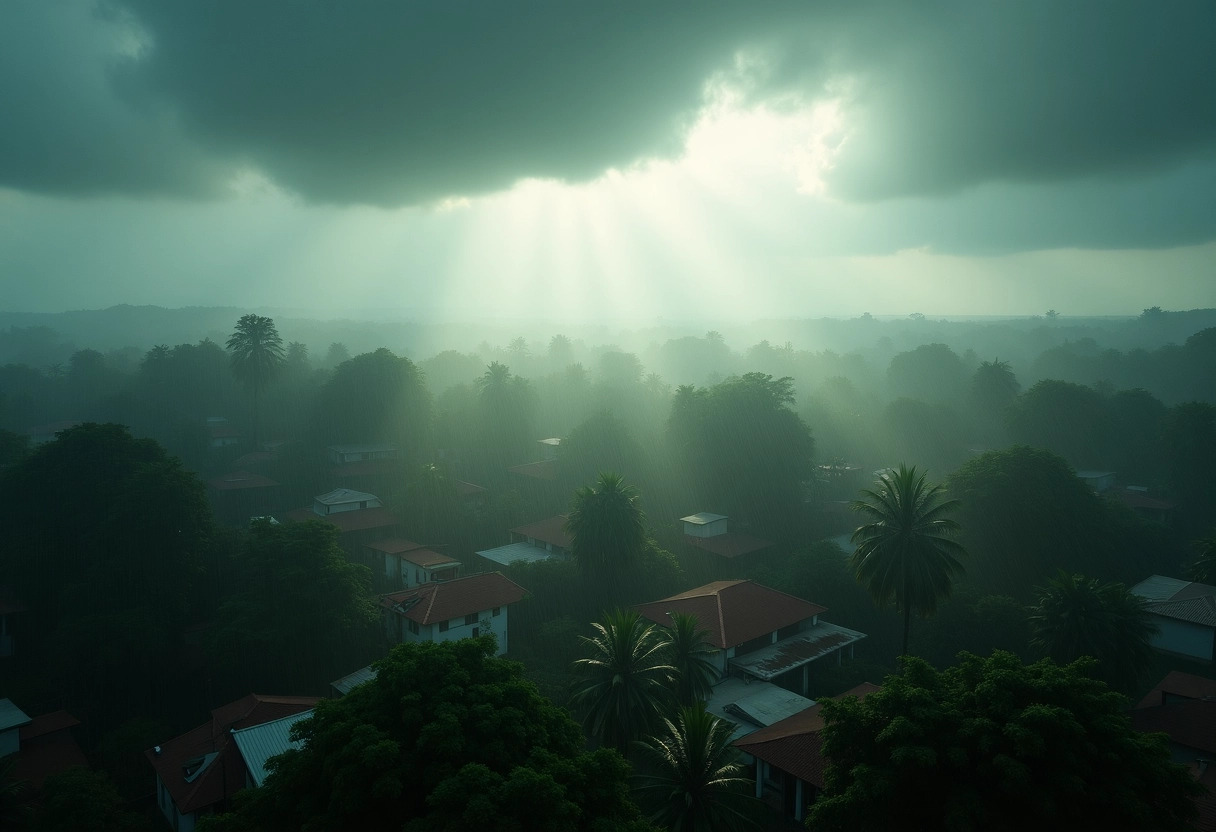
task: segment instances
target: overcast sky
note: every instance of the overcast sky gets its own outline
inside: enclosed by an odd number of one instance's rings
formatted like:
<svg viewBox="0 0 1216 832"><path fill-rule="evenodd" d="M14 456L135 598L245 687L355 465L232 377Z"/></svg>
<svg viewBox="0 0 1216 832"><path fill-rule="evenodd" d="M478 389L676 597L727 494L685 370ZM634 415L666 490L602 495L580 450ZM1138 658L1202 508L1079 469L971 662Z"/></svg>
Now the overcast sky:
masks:
<svg viewBox="0 0 1216 832"><path fill-rule="evenodd" d="M721 2L284 1L6 0L0 6L0 305L14 311L56 311L118 304L280 306L339 315L364 309L446 319L487 316L633 320L877 314L1127 314L1151 305L1173 308L1216 307L1216 3L1028 0Z"/></svg>

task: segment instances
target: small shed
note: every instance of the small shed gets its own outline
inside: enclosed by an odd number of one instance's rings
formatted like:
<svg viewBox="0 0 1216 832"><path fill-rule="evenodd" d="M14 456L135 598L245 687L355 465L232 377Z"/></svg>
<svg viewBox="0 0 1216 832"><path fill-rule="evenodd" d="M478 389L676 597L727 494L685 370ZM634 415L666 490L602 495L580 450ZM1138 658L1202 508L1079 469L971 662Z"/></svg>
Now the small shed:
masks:
<svg viewBox="0 0 1216 832"><path fill-rule="evenodd" d="M709 538L726 534L728 530L728 516L705 512L701 512L680 518L683 525L684 534L691 537Z"/></svg>

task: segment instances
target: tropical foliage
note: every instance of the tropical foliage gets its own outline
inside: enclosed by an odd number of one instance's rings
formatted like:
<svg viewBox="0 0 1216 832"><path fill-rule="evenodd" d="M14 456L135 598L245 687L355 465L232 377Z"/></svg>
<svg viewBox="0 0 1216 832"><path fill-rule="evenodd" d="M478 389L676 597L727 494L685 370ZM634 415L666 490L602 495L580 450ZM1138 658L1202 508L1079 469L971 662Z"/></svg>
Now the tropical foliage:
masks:
<svg viewBox="0 0 1216 832"><path fill-rule="evenodd" d="M670 661L676 675L677 699L681 705L690 706L709 697L713 684L718 680L718 670L712 659L717 650L707 641L709 632L700 626L696 616L682 612L672 612L672 627L667 632Z"/></svg>
<svg viewBox="0 0 1216 832"><path fill-rule="evenodd" d="M594 486L584 486L575 492L566 524L571 540L573 557L583 566L590 570L601 571L619 570L637 562L646 543L647 537L645 519L636 490L625 483L622 477L614 473L601 473Z"/></svg>
<svg viewBox="0 0 1216 832"><path fill-rule="evenodd" d="M1185 767L1172 763L1164 735L1133 731L1123 697L1092 677L1092 659L1061 666L1046 658L1028 666L1011 654L997 652L987 659L961 653L959 664L940 672L918 658L907 658L902 675L887 677L883 689L863 699L824 700L823 750L829 760L825 792L812 808L807 826L817 832L869 829L898 831L929 830L1107 829L1182 832L1191 828L1194 795L1204 792Z"/></svg>
<svg viewBox="0 0 1216 832"><path fill-rule="evenodd" d="M954 578L965 571L959 559L966 553L955 539L960 526L947 515L957 507L957 501L944 499L941 485L928 485L925 475L901 464L896 471L883 474L872 489L862 491L864 499L852 502L852 508L869 520L854 532L851 539L856 548L850 560L858 580L865 586L879 605L893 604L903 613L904 633L901 655L907 655L912 612L928 617L934 613L939 600L949 596Z"/></svg>
<svg viewBox="0 0 1216 832"><path fill-rule="evenodd" d="M761 828L758 821L765 807L750 794L754 786L731 743L734 725L707 712L703 702L679 708L673 719L664 719L661 733L639 743L637 784L635 790L639 803L652 821L673 832L710 832Z"/></svg>
<svg viewBox="0 0 1216 832"><path fill-rule="evenodd" d="M234 373L240 380L251 388L254 408L254 446L257 447L259 422L258 413L260 394L266 385L282 367L286 360L286 352L282 340L272 319L248 313L239 319L233 333L226 342L231 354L231 365Z"/></svg>

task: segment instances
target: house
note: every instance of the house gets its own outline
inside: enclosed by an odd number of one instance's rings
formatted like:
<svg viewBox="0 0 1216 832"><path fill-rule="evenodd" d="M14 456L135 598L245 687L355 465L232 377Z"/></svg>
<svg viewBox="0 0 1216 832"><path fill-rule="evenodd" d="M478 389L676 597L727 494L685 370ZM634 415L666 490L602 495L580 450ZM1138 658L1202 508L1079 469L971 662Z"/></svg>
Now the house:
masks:
<svg viewBox="0 0 1216 832"><path fill-rule="evenodd" d="M1132 587L1132 593L1144 599L1148 612L1159 630L1151 639L1152 646L1164 652L1209 662L1213 660L1216 641L1216 587L1169 577L1154 575Z"/></svg>
<svg viewBox="0 0 1216 832"><path fill-rule="evenodd" d="M486 572L442 582L434 582L382 596L380 603L386 635L391 643L416 642L441 642L492 634L498 639L498 656L508 651L508 606L522 599L526 594L524 589L498 572Z"/></svg>
<svg viewBox="0 0 1216 832"><path fill-rule="evenodd" d="M1194 799L1200 817L1194 828L1202 830L1216 830L1216 766L1211 764L1216 757L1216 680L1175 671L1168 674L1144 697L1130 713L1132 725L1137 731L1167 734L1171 761L1187 766L1196 780L1206 787L1206 791Z"/></svg>
<svg viewBox="0 0 1216 832"><path fill-rule="evenodd" d="M330 523L339 529L341 546L349 552L358 552L358 547L370 541L393 535L399 522L393 513L383 506L382 501L374 494L339 487L325 494L316 496L311 507L297 509L287 513L286 519L297 522L314 519Z"/></svg>
<svg viewBox="0 0 1216 832"><path fill-rule="evenodd" d="M813 706L815 701L797 693L768 682L758 681L746 676L733 676L715 683L705 703L707 712L733 724L731 739L736 740Z"/></svg>
<svg viewBox="0 0 1216 832"><path fill-rule="evenodd" d="M303 743L290 739L291 728L298 722L311 716L314 712L312 708L263 723L239 729L231 729L231 735L243 762L246 776L245 788L258 788L262 786L268 773L266 765L270 758L291 749L299 749Z"/></svg>
<svg viewBox="0 0 1216 832"><path fill-rule="evenodd" d="M250 517L270 514L276 507L276 497L280 483L263 475L244 471L234 471L209 480L208 485L215 514L232 525L237 525L248 521Z"/></svg>
<svg viewBox="0 0 1216 832"><path fill-rule="evenodd" d="M1123 489L1116 489L1109 492L1111 497L1131 509L1139 515L1152 521L1163 524L1168 524L1175 506L1172 502L1155 498L1148 495L1148 488L1144 486L1128 486Z"/></svg>
<svg viewBox="0 0 1216 832"><path fill-rule="evenodd" d="M215 416L205 418L205 426L209 436L209 444L211 448L216 449L236 445L241 441L242 433L230 424L227 418Z"/></svg>
<svg viewBox="0 0 1216 832"><path fill-rule="evenodd" d="M449 555L437 552L422 545L402 538L390 538L371 542L364 547L367 558L378 573L382 570L385 584L395 589L408 588L435 581L445 581L455 579L462 563Z"/></svg>
<svg viewBox="0 0 1216 832"><path fill-rule="evenodd" d="M665 627L672 626L672 614L678 612L694 615L708 634L707 640L717 651L713 659L721 678L737 675L799 689L805 694L809 688L809 664L826 657L834 657L839 664L846 647L851 659L854 645L866 635L819 619L826 608L746 579L714 582L658 601L640 605L636 608L645 617Z"/></svg>
<svg viewBox="0 0 1216 832"><path fill-rule="evenodd" d="M71 729L81 724L72 714L62 710L34 717L30 717L9 699L0 699L0 758L16 754L12 775L14 779L27 782L35 789L40 789L46 778L76 766L88 767L88 761L71 733Z"/></svg>
<svg viewBox="0 0 1216 832"><path fill-rule="evenodd" d="M801 824L805 819L806 809L826 786L824 778L827 762L823 754L820 732L824 726L820 704L816 705L736 740L733 745L754 761L755 795L781 808L782 814ZM869 683L865 683L833 698L840 699L850 696L864 698L881 688Z"/></svg>
<svg viewBox="0 0 1216 832"><path fill-rule="evenodd" d="M1188 701L1201 700L1216 701L1216 680L1177 671L1172 671L1163 678L1156 687L1144 696L1136 706L1139 709Z"/></svg>
<svg viewBox="0 0 1216 832"><path fill-rule="evenodd" d="M685 543L691 546L725 558L732 558L762 550L773 545L771 541L736 533L728 532L728 516L705 512L701 512L681 518Z"/></svg>
<svg viewBox="0 0 1216 832"><path fill-rule="evenodd" d="M1101 493L1106 491L1113 487L1115 482L1116 472L1111 471L1093 470L1079 470L1076 475L1083 480L1090 489L1097 493Z"/></svg>
<svg viewBox="0 0 1216 832"><path fill-rule="evenodd" d="M509 531L511 543L490 549L477 551L478 555L501 565L532 562L569 556L572 540L565 528L568 515L556 515L543 520L514 528Z"/></svg>
<svg viewBox="0 0 1216 832"><path fill-rule="evenodd" d="M225 808L235 793L249 784L252 778L239 748L233 739L234 731L264 724L311 710L319 699L315 697L279 697L252 694L213 710L209 721L182 735L145 751L145 755L155 770L157 804L175 832L193 832L198 817Z"/></svg>
<svg viewBox="0 0 1216 832"><path fill-rule="evenodd" d="M562 440L555 437L538 440L538 444L540 448L542 460L558 460L559 450Z"/></svg>
<svg viewBox="0 0 1216 832"><path fill-rule="evenodd" d="M343 465L362 462L398 461L399 457L399 450L395 445L384 443L368 443L364 444L348 444L332 445L327 447L327 456L330 463L334 465Z"/></svg>

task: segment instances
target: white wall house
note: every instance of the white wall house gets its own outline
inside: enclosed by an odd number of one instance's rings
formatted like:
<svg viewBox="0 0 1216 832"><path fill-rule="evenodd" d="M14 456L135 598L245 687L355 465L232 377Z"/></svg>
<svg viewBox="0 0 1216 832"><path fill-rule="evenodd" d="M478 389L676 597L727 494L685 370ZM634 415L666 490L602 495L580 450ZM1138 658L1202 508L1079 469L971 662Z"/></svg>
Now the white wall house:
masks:
<svg viewBox="0 0 1216 832"><path fill-rule="evenodd" d="M314 498L313 513L319 516L327 516L343 512L382 507L382 502L376 495L344 488L339 488Z"/></svg>
<svg viewBox="0 0 1216 832"><path fill-rule="evenodd" d="M382 596L380 603L386 635L391 643L428 642L442 642L493 634L498 642L498 656L508 651L508 606L524 598L525 590L498 572L488 572L444 582L434 582Z"/></svg>
<svg viewBox="0 0 1216 832"><path fill-rule="evenodd" d="M393 589L411 588L426 583L456 579L462 563L449 555L435 551L415 542L399 538L391 538L372 542L366 545L367 558L373 566L382 565L386 585Z"/></svg>
<svg viewBox="0 0 1216 832"><path fill-rule="evenodd" d="M1081 470L1076 473L1092 490L1098 493L1105 492L1115 485L1116 472L1111 471L1091 470Z"/></svg>
<svg viewBox="0 0 1216 832"><path fill-rule="evenodd" d="M705 512L701 512L681 518L684 534L692 537L707 538L726 534L728 530L728 516Z"/></svg>

